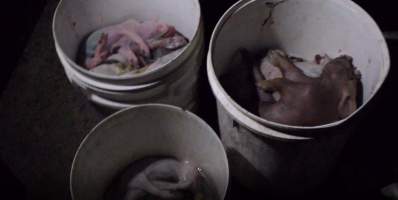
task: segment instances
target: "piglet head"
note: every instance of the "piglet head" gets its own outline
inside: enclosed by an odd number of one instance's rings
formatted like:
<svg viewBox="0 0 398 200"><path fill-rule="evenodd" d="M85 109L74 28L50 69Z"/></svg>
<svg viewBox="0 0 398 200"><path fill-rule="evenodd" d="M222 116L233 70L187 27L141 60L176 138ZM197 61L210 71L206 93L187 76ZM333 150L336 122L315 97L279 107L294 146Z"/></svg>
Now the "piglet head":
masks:
<svg viewBox="0 0 398 200"><path fill-rule="evenodd" d="M353 65L353 58L349 56L345 55L344 55L332 60L327 64L326 65L323 71L321 78L326 79L333 82L337 82L355 80L357 79L356 70L354 66Z"/></svg>
<svg viewBox="0 0 398 200"><path fill-rule="evenodd" d="M333 87L337 87L340 92L339 96L340 96L338 107L339 117L343 118L347 117L357 109L357 92L358 82L360 79L360 73L356 69L353 64L353 58L347 55L343 55L331 61L326 65L321 77L323 83L328 84L334 84Z"/></svg>
<svg viewBox="0 0 398 200"><path fill-rule="evenodd" d="M155 39L171 37L175 35L176 34L176 30L175 27L159 21L155 21L155 31L153 36L151 37Z"/></svg>
<svg viewBox="0 0 398 200"><path fill-rule="evenodd" d="M170 37L168 40L168 41L165 46L165 48L171 50L175 50L184 46L188 43L187 39L181 35L175 35L174 37Z"/></svg>
<svg viewBox="0 0 398 200"><path fill-rule="evenodd" d="M174 27L162 22L158 20L149 20L151 21L146 21L140 24L136 31L138 32L141 37L145 40L152 39L157 39L174 36L173 35L177 32L176 31Z"/></svg>

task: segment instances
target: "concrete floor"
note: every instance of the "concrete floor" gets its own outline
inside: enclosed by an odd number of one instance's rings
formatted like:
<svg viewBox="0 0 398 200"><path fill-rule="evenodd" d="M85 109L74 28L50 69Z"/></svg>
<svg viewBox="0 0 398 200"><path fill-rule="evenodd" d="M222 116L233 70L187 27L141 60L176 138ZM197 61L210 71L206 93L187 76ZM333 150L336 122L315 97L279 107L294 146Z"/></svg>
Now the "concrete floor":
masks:
<svg viewBox="0 0 398 200"><path fill-rule="evenodd" d="M28 45L1 98L0 105L1 136L0 143L0 157L26 187L29 199L69 199L68 182L68 176L74 153L82 139L94 125L105 117L95 109L81 94L70 85L66 78L62 67L56 55L51 32L51 17L59 0L50 0L43 13L37 25Z"/></svg>
<svg viewBox="0 0 398 200"><path fill-rule="evenodd" d="M5 90L0 98L0 157L27 189L28 199L70 199L68 187L68 176L74 153L84 136L99 122L106 116L94 106L78 91L73 88L67 80L55 52L51 31L51 18L59 0L49 0L24 53ZM394 131L396 119L392 118L397 100L394 96L394 89L397 84L395 68L389 78L383 89L374 102L374 110L366 110L367 114L358 133L353 137L347 147L339 165L330 180L322 191L338 193L352 197L364 196L378 193L378 189L393 179L392 167L397 164L396 159L397 151ZM217 125L213 99L203 78L201 94L205 100L201 107L203 112L199 115L215 128ZM231 200L239 187L233 183L229 197ZM398 45L391 43L392 54L396 55ZM212 26L219 16L213 16L211 23ZM248 197L244 195L236 195L237 198ZM204 5L203 9L211 7ZM207 38L210 32L208 28ZM205 16L205 20L210 18Z"/></svg>
<svg viewBox="0 0 398 200"><path fill-rule="evenodd" d="M69 173L74 154L83 138L92 128L109 114L92 104L77 90L69 83L56 54L52 34L52 17L59 0L47 0L47 5L44 9L25 50L17 66L0 98L0 158L22 184L26 187L28 199L70 199L68 184ZM217 129L217 124L215 112L215 102L207 85L200 86L201 96L205 99L202 104L206 109L201 109L207 116L208 122ZM205 78L204 67L201 72ZM203 77L201 82L208 82ZM211 23L215 24L216 20Z"/></svg>

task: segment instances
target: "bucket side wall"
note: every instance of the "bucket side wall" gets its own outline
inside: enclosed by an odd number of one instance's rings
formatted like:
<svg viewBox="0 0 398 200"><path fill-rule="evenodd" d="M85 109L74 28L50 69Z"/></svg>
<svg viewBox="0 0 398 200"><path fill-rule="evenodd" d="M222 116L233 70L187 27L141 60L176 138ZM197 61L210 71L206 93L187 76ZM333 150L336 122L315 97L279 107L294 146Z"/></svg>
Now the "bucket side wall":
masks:
<svg viewBox="0 0 398 200"><path fill-rule="evenodd" d="M330 134L327 136L305 141L280 141L264 137L250 131L243 125L238 123L234 118L230 116L222 106L218 102L218 114L221 138L227 153L232 176L236 178L244 185L256 191L263 191L267 187L269 193L276 195L298 195L312 190L324 180L333 168L350 134L350 130L338 130L339 134Z"/></svg>

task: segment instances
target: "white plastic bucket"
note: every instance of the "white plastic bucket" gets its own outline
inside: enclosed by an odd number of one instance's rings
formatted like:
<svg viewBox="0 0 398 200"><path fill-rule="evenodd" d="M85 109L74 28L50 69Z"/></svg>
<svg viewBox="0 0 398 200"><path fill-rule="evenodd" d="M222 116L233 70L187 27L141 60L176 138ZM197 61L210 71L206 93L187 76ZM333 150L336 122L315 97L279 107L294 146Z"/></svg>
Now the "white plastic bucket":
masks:
<svg viewBox="0 0 398 200"><path fill-rule="evenodd" d="M361 8L351 0L271 0L267 1L259 0L238 1L222 17L214 30L208 53L207 67L210 84L218 103L219 120L222 140L228 152L232 174L248 186L257 189L265 186L276 193L287 195L302 193L312 189L324 179L333 166L350 133L355 126L350 119L357 115L369 102L379 90L388 74L390 66L390 60L387 45L379 28L372 18ZM305 127L291 126L275 123L261 118L238 105L225 91L218 78L231 69L229 63L234 53L241 47L254 51L266 48L280 48L290 54L310 60L317 54L327 54L332 57L344 54L351 55L354 59L354 65L361 71L364 90L364 103L355 113L343 120L325 125L313 127ZM241 174L242 169L246 169L247 173ZM268 22L263 25L267 18Z"/></svg>
<svg viewBox="0 0 398 200"><path fill-rule="evenodd" d="M182 107L186 107L187 102L191 103L193 98L196 98L198 73L202 63L204 43L200 6L198 0L190 0L186 1L174 0L166 2L159 0L144 1L136 0L90 0L86 1L76 0L62 0L56 9L53 21L53 34L57 53L70 80L74 80L75 84L85 92L89 91L93 95L123 104L164 103ZM190 40L189 44L185 47L180 55L162 67L144 72L130 77L105 76L93 73L76 64L75 60L80 43L87 34L99 28L120 22L131 17L140 20L159 19L174 26Z"/></svg>
<svg viewBox="0 0 398 200"><path fill-rule="evenodd" d="M150 84L130 86L123 86L123 91L118 91L108 90L96 87L89 84L80 79L76 72L65 66L65 72L71 83L81 89L91 101L101 106L114 109L121 109L144 103L160 103L169 104L185 108L193 111L196 106L191 106L198 103L197 95L198 81L198 72L201 65L204 48L199 51L195 51L193 57L197 59L190 59L179 68L161 80ZM61 57L61 63L67 62Z"/></svg>
<svg viewBox="0 0 398 200"><path fill-rule="evenodd" d="M214 186L220 200L224 199L229 181L229 174L227 158L223 147L215 132L202 120L193 114L176 107L163 105L152 104L139 106L121 111L109 117L95 127L83 141L76 154L72 166L70 178L70 187L73 200L95 200L102 199L105 191L115 177L134 161L147 157L160 156L168 156L173 157L179 160L188 160L198 165L204 172Z"/></svg>

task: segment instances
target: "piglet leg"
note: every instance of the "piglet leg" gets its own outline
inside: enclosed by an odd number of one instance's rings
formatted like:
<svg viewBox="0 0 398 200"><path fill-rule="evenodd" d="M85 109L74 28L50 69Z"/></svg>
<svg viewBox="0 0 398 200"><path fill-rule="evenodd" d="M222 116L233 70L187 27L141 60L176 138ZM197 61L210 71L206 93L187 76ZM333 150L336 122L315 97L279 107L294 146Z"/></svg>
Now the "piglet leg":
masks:
<svg viewBox="0 0 398 200"><path fill-rule="evenodd" d="M291 100L297 97L297 95L292 93L296 88L295 87L296 83L284 78L277 78L270 80L265 80L257 83L258 87L263 90L269 92L278 92L280 95L280 99L274 103L260 102L259 105L259 113L262 118L272 121L280 123L289 124L296 124L296 116L294 112L289 105Z"/></svg>
<svg viewBox="0 0 398 200"><path fill-rule="evenodd" d="M139 48L138 49L139 51L137 53L146 57L150 57L150 50L148 46L144 40L135 32L127 30L124 30L123 33L124 34L137 44Z"/></svg>
<svg viewBox="0 0 398 200"><path fill-rule="evenodd" d="M177 194L179 193L173 193L170 191L166 190L162 190L154 185L153 184L148 178L148 177L143 174L141 174L133 181L135 182L130 183L128 187L129 189L126 195L125 199L128 200L137 200L146 195L144 194L146 193L165 199L170 199L174 198L179 195Z"/></svg>
<svg viewBox="0 0 398 200"><path fill-rule="evenodd" d="M270 58L270 62L276 67L277 67L281 70L283 77L293 81L299 81L299 82L308 80L308 77L296 66L295 66L289 58L283 51L279 50L271 50L269 54Z"/></svg>
<svg viewBox="0 0 398 200"><path fill-rule="evenodd" d="M126 45L119 48L118 53L125 57L128 61L128 63L132 65L136 68L140 67L139 66L139 60L136 55L130 48L130 47Z"/></svg>
<svg viewBox="0 0 398 200"><path fill-rule="evenodd" d="M282 94L280 95L283 95L285 87L284 86L288 84L288 80L287 80L283 78L278 78L270 80L265 80L258 82L257 81L257 86L261 89L267 92L278 92Z"/></svg>
<svg viewBox="0 0 398 200"><path fill-rule="evenodd" d="M86 65L88 69L92 69L94 68L106 59L109 54L108 47L107 49L108 43L108 35L104 33L103 32L95 50L95 53L93 58L89 59Z"/></svg>

